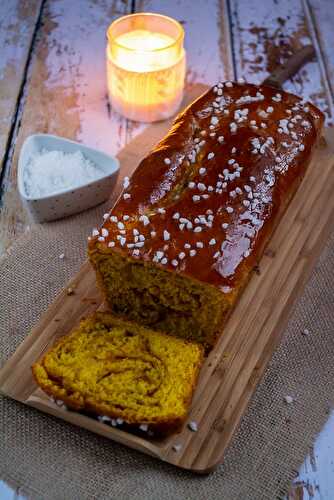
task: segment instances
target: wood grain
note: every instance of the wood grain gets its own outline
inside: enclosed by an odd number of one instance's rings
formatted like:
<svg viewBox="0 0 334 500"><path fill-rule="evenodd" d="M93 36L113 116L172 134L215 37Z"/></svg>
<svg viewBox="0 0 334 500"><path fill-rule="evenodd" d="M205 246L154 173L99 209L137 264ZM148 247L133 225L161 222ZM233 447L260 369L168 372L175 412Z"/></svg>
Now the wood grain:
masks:
<svg viewBox="0 0 334 500"><path fill-rule="evenodd" d="M302 0L296 0L292 2L288 0L268 0L264 2L253 0L242 2L231 0L232 35L237 76L244 77L248 82L259 83L277 66L284 64L285 60L294 52L303 46L309 44L317 45L318 41L315 36L310 17L306 8L308 4ZM317 50L317 60L308 64L284 85L284 89L311 101L326 113L328 123L333 121L333 104L332 97L328 89L327 81L323 69L322 54Z"/></svg>
<svg viewBox="0 0 334 500"><path fill-rule="evenodd" d="M185 29L185 43L187 67L186 76L186 97L194 92L193 87L197 88L200 85L212 85L220 80L234 79L234 74L232 58L232 50L230 42L230 31L228 21L226 0L210 0L203 9L203 3L190 0L181 0L168 2L160 0L135 0L135 12L152 12L167 15L179 21ZM129 122L129 137L134 138L146 129L147 125L136 122ZM200 33L205 34L205 44L203 38Z"/></svg>
<svg viewBox="0 0 334 500"><path fill-rule="evenodd" d="M210 86L221 80L233 79L234 75L227 10L225 1L208 1L203 9L203 2L195 2L191 0L180 0L176 2L167 2L160 0L135 0L136 12L155 12L173 17L181 23L185 30L185 47L187 55L187 85L202 83Z"/></svg>
<svg viewBox="0 0 334 500"><path fill-rule="evenodd" d="M312 446L310 448L309 453L294 480L290 492L284 500L331 500L334 491L333 484L333 466L334 444L333 436L334 414L332 413L324 427Z"/></svg>
<svg viewBox="0 0 334 500"><path fill-rule="evenodd" d="M114 0L108 3L103 0L83 0L72 2L65 0L47 1L43 9L42 23L31 64L31 75L22 117L15 145L13 160L4 177L2 205L0 216L0 252L29 226L29 218L21 204L16 187L17 163L19 154L23 141L28 135L38 132L46 132L73 139L112 154L116 153L128 142L127 121L111 110L107 99L105 61L106 29L115 17L129 12L131 1Z"/></svg>
<svg viewBox="0 0 334 500"><path fill-rule="evenodd" d="M1 49L0 68L0 175L2 170L5 157L15 119L16 110L18 105L18 101L26 71L26 67L37 22L42 4L42 0L12 0L9 2L0 2L0 45Z"/></svg>
<svg viewBox="0 0 334 500"><path fill-rule="evenodd" d="M314 28L314 36L318 41L318 60L321 60L323 64L323 70L328 82L329 89L333 100L334 100L334 38L333 34L334 16L334 8L332 0L304 0L305 9L309 14L309 19Z"/></svg>
<svg viewBox="0 0 334 500"><path fill-rule="evenodd" d="M318 149L303 182L283 217L260 263L260 275L254 275L225 327L218 343L204 363L193 401L189 419L197 422L199 430L195 434L185 425L180 433L161 440L146 439L100 423L90 418L58 407L38 389L32 377L30 368L33 362L43 354L59 336L66 334L84 316L103 305L95 286L95 275L87 262L68 285L75 289L75 294L68 296L65 289L44 314L39 323L0 371L0 389L2 393L36 408L183 468L202 473L208 472L222 461L224 452L271 357L281 338L293 304L299 296L319 255L334 221L334 202L331 196L334 188L334 130L326 131L327 143ZM139 160L138 138L124 149L122 163L127 172L132 171L134 159ZM146 141L142 147L147 148L152 139L146 134ZM176 443L181 445L180 451L175 452L173 447Z"/></svg>

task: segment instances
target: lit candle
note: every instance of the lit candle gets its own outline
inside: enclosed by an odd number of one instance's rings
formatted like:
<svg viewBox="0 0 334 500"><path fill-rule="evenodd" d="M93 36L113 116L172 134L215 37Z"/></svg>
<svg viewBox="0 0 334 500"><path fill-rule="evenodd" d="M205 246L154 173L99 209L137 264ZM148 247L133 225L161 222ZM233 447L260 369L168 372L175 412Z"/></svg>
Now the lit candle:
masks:
<svg viewBox="0 0 334 500"><path fill-rule="evenodd" d="M108 30L107 63L108 90L111 103L113 108L124 116L137 121L150 122L166 119L176 113L182 100L185 74L185 52L183 46L184 32L182 26L174 20L168 17L156 14L142 13L123 17L112 23Z"/></svg>

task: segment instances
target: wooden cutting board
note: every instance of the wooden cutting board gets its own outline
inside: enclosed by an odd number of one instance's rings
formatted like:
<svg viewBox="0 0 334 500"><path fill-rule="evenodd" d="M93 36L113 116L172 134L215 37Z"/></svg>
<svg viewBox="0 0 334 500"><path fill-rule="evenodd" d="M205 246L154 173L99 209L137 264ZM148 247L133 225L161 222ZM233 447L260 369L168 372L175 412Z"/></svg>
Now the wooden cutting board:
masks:
<svg viewBox="0 0 334 500"><path fill-rule="evenodd" d="M198 432L191 432L186 424L181 432L160 440L137 435L113 427L86 416L60 408L38 389L32 377L30 367L60 336L69 332L82 317L103 306L101 297L96 288L94 271L87 262L45 313L35 328L0 371L0 389L1 393L26 404L180 467L201 473L209 472L222 462L224 453L271 357L282 336L291 309L303 288L331 230L334 217L334 130L327 129L324 139L316 152L305 178L278 227L261 260L258 273L254 274L222 333L220 340L204 363L194 397L188 422L195 421L198 425ZM152 126L125 148L120 155L123 175L129 174L145 154L169 128L169 123L164 122ZM182 445L178 452L173 449L175 444ZM67 288L72 288L75 292L69 296Z"/></svg>

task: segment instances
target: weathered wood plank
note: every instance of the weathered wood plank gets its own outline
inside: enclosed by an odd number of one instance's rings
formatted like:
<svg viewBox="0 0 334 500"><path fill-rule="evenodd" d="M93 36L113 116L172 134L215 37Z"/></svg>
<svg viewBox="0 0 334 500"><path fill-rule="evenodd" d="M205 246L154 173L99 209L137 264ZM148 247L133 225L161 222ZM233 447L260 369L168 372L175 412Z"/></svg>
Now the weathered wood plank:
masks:
<svg viewBox="0 0 334 500"><path fill-rule="evenodd" d="M323 429L317 438L309 453L294 480L290 492L285 500L315 500L330 499L334 497L334 443L333 434L334 414L331 413L327 422Z"/></svg>
<svg viewBox="0 0 334 500"><path fill-rule="evenodd" d="M325 76L327 77L329 88L334 101L334 36L333 32L334 20L334 5L332 0L304 0L305 9L309 15L309 23L313 24L316 36L319 42L319 53L323 60Z"/></svg>
<svg viewBox="0 0 334 500"><path fill-rule="evenodd" d="M114 155L127 142L127 121L111 111L108 105L106 86L105 64L106 28L115 17L129 12L131 1L114 0L108 3L103 0L83 0L72 2L64 0L53 1L48 0L43 9L42 25L32 60L31 74L27 90L27 95L16 143L11 168L6 172L4 180L2 206L0 217L0 254L29 224L28 216L21 205L16 188L17 161L22 143L28 135L37 132L47 132L78 140L90 146L96 147Z"/></svg>
<svg viewBox="0 0 334 500"><path fill-rule="evenodd" d="M309 25L306 12L302 0L296 0L292 2L288 0L268 0L264 2L253 0L242 2L231 0L231 9L233 44L235 52L235 59L237 76L246 78L250 82L259 83L278 65L283 64L290 55L304 45L313 43L312 29ZM328 91L322 70L321 61L315 61L308 64L284 86L285 89L310 100L326 112L328 119L332 121L332 101Z"/></svg>
<svg viewBox="0 0 334 500"><path fill-rule="evenodd" d="M228 22L226 0L208 0L203 8L202 2L195 2L191 0L178 0L174 2L168 2L161 0L135 0L135 12L153 12L169 16L180 22L185 30L185 45L187 61L186 86L186 93L193 93L192 87L199 85L212 85L220 80L233 79L234 75L232 59L232 51L230 43L230 34ZM130 121L129 128L129 137L133 138L144 131L146 125Z"/></svg>
<svg viewBox="0 0 334 500"><path fill-rule="evenodd" d="M17 104L24 77L33 37L42 4L42 0L12 0L9 2L0 2L0 45L1 49L0 68L0 173L1 173L8 143L15 115Z"/></svg>
<svg viewBox="0 0 334 500"><path fill-rule="evenodd" d="M233 69L228 20L226 5L224 0L212 0L205 2L205 6L200 2L195 2L191 0L179 0L175 2L166 2L162 0L136 0L136 12L154 12L170 16L181 22L185 30L185 46L187 54L187 84L200 83L211 85L222 79L233 79Z"/></svg>

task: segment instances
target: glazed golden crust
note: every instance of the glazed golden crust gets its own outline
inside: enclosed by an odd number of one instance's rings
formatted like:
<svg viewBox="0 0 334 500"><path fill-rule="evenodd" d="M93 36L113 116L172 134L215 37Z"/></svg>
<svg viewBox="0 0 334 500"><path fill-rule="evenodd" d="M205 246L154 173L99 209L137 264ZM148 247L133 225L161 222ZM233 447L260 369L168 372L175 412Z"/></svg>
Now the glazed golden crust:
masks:
<svg viewBox="0 0 334 500"><path fill-rule="evenodd" d="M268 87L227 82L219 84L201 97L177 118L170 132L140 164L129 181L125 178L124 191L99 231L95 230L89 244L89 252L110 253L116 251L140 260L151 261L164 268L212 285L231 296L247 282L247 275L258 261L274 227L302 179L322 129L323 115L316 107L291 94Z"/></svg>

